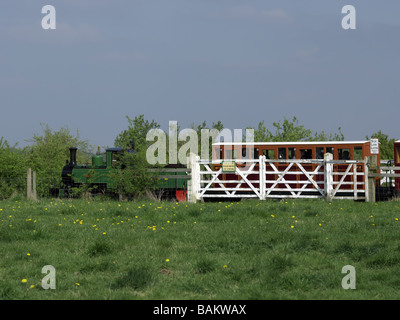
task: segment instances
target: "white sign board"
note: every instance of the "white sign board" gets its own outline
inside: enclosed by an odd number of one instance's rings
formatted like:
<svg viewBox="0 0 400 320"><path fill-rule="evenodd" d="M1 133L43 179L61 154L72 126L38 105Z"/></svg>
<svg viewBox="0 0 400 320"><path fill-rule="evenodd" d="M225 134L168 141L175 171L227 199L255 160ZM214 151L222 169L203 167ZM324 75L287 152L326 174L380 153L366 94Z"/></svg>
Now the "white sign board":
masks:
<svg viewBox="0 0 400 320"><path fill-rule="evenodd" d="M377 139L371 139L370 142L370 153L373 154L379 154L379 140Z"/></svg>

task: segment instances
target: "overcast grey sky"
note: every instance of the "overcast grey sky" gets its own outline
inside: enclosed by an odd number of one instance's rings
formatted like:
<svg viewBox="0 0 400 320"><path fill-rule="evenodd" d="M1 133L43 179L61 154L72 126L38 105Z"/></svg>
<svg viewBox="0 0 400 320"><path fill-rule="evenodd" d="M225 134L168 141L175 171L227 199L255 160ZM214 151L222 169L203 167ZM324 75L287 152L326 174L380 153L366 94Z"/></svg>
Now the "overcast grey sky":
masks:
<svg viewBox="0 0 400 320"><path fill-rule="evenodd" d="M347 140L358 140L380 129L391 137L400 139L399 110L400 84L400 0L373 1L369 0L331 1L311 0L111 0L1 0L0 6L0 134L12 144L27 145L24 141L41 132L40 122L47 124L55 131L66 125L72 132L79 128L81 138L89 140L93 145L112 146L116 136L127 127L126 115L132 117L142 114L149 120L155 120L166 130L169 120L177 120L182 129L206 120L208 124L221 120L225 127L232 129L257 125L262 119L271 130L273 122L296 116L304 126L315 131L337 132L339 125ZM349 4L356 7L357 30L342 30L342 7ZM57 15L56 30L43 30L40 22L44 16L41 12L43 5L54 5Z"/></svg>

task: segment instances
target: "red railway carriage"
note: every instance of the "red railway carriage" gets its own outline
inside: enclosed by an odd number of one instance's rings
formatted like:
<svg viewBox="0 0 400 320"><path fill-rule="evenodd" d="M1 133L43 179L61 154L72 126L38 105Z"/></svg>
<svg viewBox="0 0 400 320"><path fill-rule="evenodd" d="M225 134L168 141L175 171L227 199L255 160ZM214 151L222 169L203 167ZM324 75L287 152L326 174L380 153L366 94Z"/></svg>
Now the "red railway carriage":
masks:
<svg viewBox="0 0 400 320"><path fill-rule="evenodd" d="M213 160L224 159L240 160L244 158L257 159L262 155L267 159L285 160L298 159L324 159L325 153L331 153L333 156L333 160L363 160L367 156L377 154L377 165L380 166L379 145L376 140L372 142L368 141L336 141L302 142L257 142L249 143L235 142L217 143L213 144ZM300 170L298 166L293 166L289 169L290 175L285 176L285 184L294 188L298 188L302 187L302 180L307 180L307 178ZM277 161L272 163L266 163L266 168L269 173L266 176L266 188L272 186L274 180L278 179L278 175L273 173L273 164L280 173L289 166L289 162L281 162ZM351 192L353 186L351 182L353 178L352 176L346 176L344 184L340 186L340 190ZM301 165L306 171L310 172L315 170L319 164L315 161L305 161ZM334 172L345 172L349 166L344 162L343 163L335 164L333 168ZM222 180L240 180L240 177L231 173L223 174ZM320 168L315 180L321 188L323 186L324 178ZM357 163L357 171L364 172L364 163ZM363 182L365 176L357 175L357 182ZM213 164L213 170L219 170L222 164ZM306 189L315 190L311 183ZM239 161L235 164L239 167L244 166ZM256 174L248 177L257 180ZM278 187L285 188L285 186L282 182ZM340 180L340 176L338 175L333 179ZM379 180L378 178L375 185L379 186ZM364 189L364 185L362 185L360 189ZM296 173L290 171L300 171ZM250 157L246 156L250 153Z"/></svg>
<svg viewBox="0 0 400 320"><path fill-rule="evenodd" d="M396 140L394 144L394 159L395 167L400 167L400 140ZM396 192L400 192L400 179L399 177L395 177L395 188ZM400 174L400 170L396 170L395 172L396 174Z"/></svg>
<svg viewBox="0 0 400 320"><path fill-rule="evenodd" d="M246 147L253 148L254 152L252 155L253 158L257 158L261 155L265 155L267 159L323 159L325 153L332 153L334 160L363 160L365 156L375 154L371 150L371 141L333 141L311 142L252 142L254 143L239 142L213 143L213 160L218 159L240 159L246 156ZM400 149L400 140L396 142ZM238 150L237 146L241 146L241 150ZM377 153L379 159L379 149Z"/></svg>

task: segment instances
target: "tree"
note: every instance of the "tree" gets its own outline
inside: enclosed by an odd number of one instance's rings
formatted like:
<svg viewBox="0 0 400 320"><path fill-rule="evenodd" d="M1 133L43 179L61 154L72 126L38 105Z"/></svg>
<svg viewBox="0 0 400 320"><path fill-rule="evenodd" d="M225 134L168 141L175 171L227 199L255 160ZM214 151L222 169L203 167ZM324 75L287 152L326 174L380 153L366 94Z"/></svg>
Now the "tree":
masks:
<svg viewBox="0 0 400 320"><path fill-rule="evenodd" d="M152 174L148 171L151 167L146 158L146 152L151 142L146 141L146 136L149 130L153 129L157 129L160 127L154 120L150 122L150 121L144 119L144 115L139 115L132 119L128 116L126 116L128 123L128 128L122 131L116 138L114 143L116 147L127 149L131 148L131 144L134 143L134 152L125 152L122 158L122 162L125 167L117 172L116 179L120 193L129 198L132 198L144 195L146 192L154 187L156 180L152 178Z"/></svg>
<svg viewBox="0 0 400 320"><path fill-rule="evenodd" d="M146 136L149 130L154 129L160 128L160 125L155 122L154 120L150 121L144 119L144 115L139 115L132 119L128 116L126 116L128 123L128 129L122 131L116 138L114 143L116 147L125 148L129 148L132 141L134 144L135 150L139 152L147 148L149 144L146 140Z"/></svg>
<svg viewBox="0 0 400 320"><path fill-rule="evenodd" d="M250 126L246 127L246 129L253 129L254 133L253 141L258 142L268 142L272 141L273 137L273 134L267 129L265 125L265 121L264 120L260 122L259 123L256 129Z"/></svg>
<svg viewBox="0 0 400 320"><path fill-rule="evenodd" d="M319 133L315 132L314 134L311 129L307 129L302 125L300 125L298 119L294 116L292 120L285 119L284 117L283 121L274 122L273 125L276 128L274 133L267 129L265 125L264 120L260 122L256 128L250 126L245 129L254 129L254 141L263 142L272 142L295 141L344 141L344 136L341 131L340 127L338 128L339 132L334 134L330 133L328 134L323 131Z"/></svg>
<svg viewBox="0 0 400 320"><path fill-rule="evenodd" d="M224 126L220 120L217 123L213 122L210 129L207 125L206 121L204 121L198 125L192 124L191 128L196 131L198 139L198 154L203 158L211 158L212 152L212 144L217 142L219 135L224 128ZM201 134L202 130L206 130L204 135Z"/></svg>
<svg viewBox="0 0 400 320"><path fill-rule="evenodd" d="M303 125L299 125L297 117L293 117L292 121L287 120L289 119L284 118L283 122L279 121L272 124L276 129L272 139L272 141L278 142L283 141L307 141L311 140L312 135L312 131L309 129L305 129Z"/></svg>
<svg viewBox="0 0 400 320"><path fill-rule="evenodd" d="M389 136L385 134L380 130L377 132L372 134L370 138L376 138L379 140L380 144L380 159L391 160L389 159L394 159L394 145L395 139L393 138L389 139ZM367 134L366 138L367 140L371 140L370 139Z"/></svg>
<svg viewBox="0 0 400 320"><path fill-rule="evenodd" d="M90 163L91 150L92 148L87 141L80 140L78 130L76 135L71 134L68 128L64 127L57 131L53 131L47 124L41 124L43 134L41 135L34 134L33 138L27 141L32 143L32 145L25 148L26 158L26 166L32 168L32 171L36 171L38 180L37 182L38 191L37 189L38 195L47 195L48 193L49 184L58 183L60 179L62 169L69 157L69 147L78 147L77 158L77 163Z"/></svg>
<svg viewBox="0 0 400 320"><path fill-rule="evenodd" d="M0 197L1 200L9 198L16 192L24 192L26 188L26 179L24 175L26 176L26 162L24 154L22 150L16 148L15 144L12 148L9 144L2 136L0 139Z"/></svg>
<svg viewBox="0 0 400 320"><path fill-rule="evenodd" d="M333 133L335 134L330 133L328 134L323 131L319 133L315 132L313 140L316 141L344 141L344 136L342 132L341 131L341 127L338 128L338 133Z"/></svg>

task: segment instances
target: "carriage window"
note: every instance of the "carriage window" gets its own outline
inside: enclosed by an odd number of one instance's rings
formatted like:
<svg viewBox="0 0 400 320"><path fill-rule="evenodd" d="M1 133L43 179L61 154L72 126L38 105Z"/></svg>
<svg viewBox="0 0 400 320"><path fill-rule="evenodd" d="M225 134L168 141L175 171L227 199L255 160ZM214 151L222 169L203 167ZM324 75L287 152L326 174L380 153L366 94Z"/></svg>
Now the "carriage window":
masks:
<svg viewBox="0 0 400 320"><path fill-rule="evenodd" d="M254 159L258 159L259 157L259 148L254 148L253 151L253 157Z"/></svg>
<svg viewBox="0 0 400 320"><path fill-rule="evenodd" d="M275 151L274 149L266 150L268 149L263 149L262 151L263 155L267 158L265 159L275 159Z"/></svg>
<svg viewBox="0 0 400 320"><path fill-rule="evenodd" d="M350 160L350 149L338 149L338 154L339 160Z"/></svg>
<svg viewBox="0 0 400 320"><path fill-rule="evenodd" d="M242 159L251 159L255 157L258 157L258 148L254 148L253 146L248 146L243 148L242 149Z"/></svg>
<svg viewBox="0 0 400 320"><path fill-rule="evenodd" d="M400 147L396 146L395 153L395 161L398 165L400 162Z"/></svg>
<svg viewBox="0 0 400 320"><path fill-rule="evenodd" d="M316 159L323 159L324 157L324 148L322 147L317 147L316 150Z"/></svg>
<svg viewBox="0 0 400 320"><path fill-rule="evenodd" d="M362 160L363 158L362 151L362 147L354 147L354 160Z"/></svg>
<svg viewBox="0 0 400 320"><path fill-rule="evenodd" d="M286 159L286 148L279 148L278 151L278 158L281 159Z"/></svg>
<svg viewBox="0 0 400 320"><path fill-rule="evenodd" d="M219 148L219 155L218 159L223 159L223 152L222 148ZM218 151L216 153L218 156Z"/></svg>
<svg viewBox="0 0 400 320"><path fill-rule="evenodd" d="M296 148L288 148L288 159L296 159Z"/></svg>
<svg viewBox="0 0 400 320"><path fill-rule="evenodd" d="M312 149L300 149L300 153L301 159L312 159Z"/></svg>
<svg viewBox="0 0 400 320"><path fill-rule="evenodd" d="M326 147L326 153L331 153L333 156L334 152L334 148L332 147Z"/></svg>

